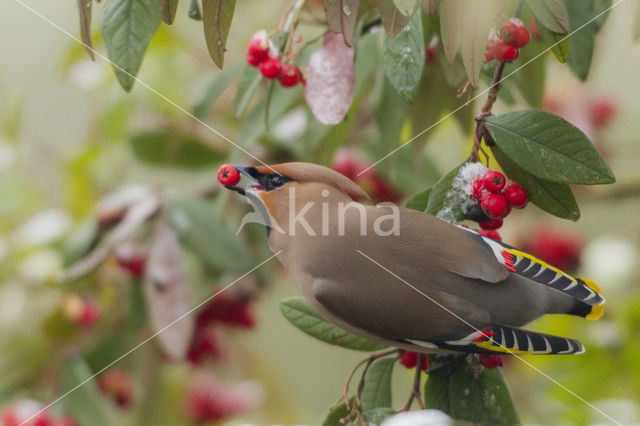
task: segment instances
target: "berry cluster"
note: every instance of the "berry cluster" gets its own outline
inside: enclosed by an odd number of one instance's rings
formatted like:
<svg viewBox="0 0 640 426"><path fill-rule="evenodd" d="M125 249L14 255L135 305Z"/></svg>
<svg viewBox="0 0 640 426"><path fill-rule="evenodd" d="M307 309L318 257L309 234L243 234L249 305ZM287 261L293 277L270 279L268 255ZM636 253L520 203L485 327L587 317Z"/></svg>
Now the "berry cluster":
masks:
<svg viewBox="0 0 640 426"><path fill-rule="evenodd" d="M292 87L300 83L305 84L304 77L298 67L293 63L287 63L283 64L278 54L277 50L270 41L265 31L259 31L249 42L245 58L248 64L255 67L258 67L263 76L269 79L274 79L278 78L282 87Z"/></svg>
<svg viewBox="0 0 640 426"><path fill-rule="evenodd" d="M99 307L95 303L82 299L78 294L69 294L63 298L61 306L62 314L73 323L81 327L86 328L91 327L100 320L101 315Z"/></svg>
<svg viewBox="0 0 640 426"><path fill-rule="evenodd" d="M572 272L578 269L583 246L583 240L581 236L570 231L557 229L547 226L543 226L533 231L528 242L524 244L525 249L531 254L560 269L568 272Z"/></svg>
<svg viewBox="0 0 640 426"><path fill-rule="evenodd" d="M252 409L260 403L262 391L254 382L227 383L220 383L212 377L203 375L198 375L193 378L186 391L184 402L184 409L189 420L197 424L208 424L221 421L240 412Z"/></svg>
<svg viewBox="0 0 640 426"><path fill-rule="evenodd" d="M485 62L489 62L495 59L500 62L507 61L512 61L517 59L519 55L519 48L526 46L529 42L531 37L529 32L524 26L521 20L513 18L504 23L498 32L492 32L486 46L485 55Z"/></svg>
<svg viewBox="0 0 640 426"><path fill-rule="evenodd" d="M128 372L118 369L112 369L100 374L97 378L97 385L99 390L114 401L119 408L127 408L131 403L133 394L133 390L131 377Z"/></svg>
<svg viewBox="0 0 640 426"><path fill-rule="evenodd" d="M251 329L255 326L256 320L249 303L250 299L228 292L222 292L210 300L197 315L194 334L187 353L187 359L194 364L199 365L208 360L217 361L223 357L225 351L223 343L212 327L217 324L232 327Z"/></svg>
<svg viewBox="0 0 640 426"><path fill-rule="evenodd" d="M68 416L56 418L38 401L28 399L24 399L5 409L0 416L0 424L3 426L17 426L21 425L28 426L79 426L73 417Z"/></svg>
<svg viewBox="0 0 640 426"><path fill-rule="evenodd" d="M405 368L410 369L417 367L417 361L418 353L413 351L404 351L399 359L400 362ZM423 365L421 367L423 371L428 371L428 358L425 353L423 361Z"/></svg>
<svg viewBox="0 0 640 426"><path fill-rule="evenodd" d="M114 249L115 258L118 266L129 274L134 280L139 280L143 277L146 265L147 255L146 250L144 247L131 243L126 243L118 246Z"/></svg>
<svg viewBox="0 0 640 426"><path fill-rule="evenodd" d="M527 205L528 201L527 193L523 187L517 183L512 181L508 182L504 175L498 171L494 170L488 170L482 175L478 177L471 182L471 199L466 207L466 215L467 219L475 221L479 223L481 229L480 234L497 240L502 240L497 230L503 225L503 220L510 212L512 208L522 209Z"/></svg>
<svg viewBox="0 0 640 426"><path fill-rule="evenodd" d="M373 168L369 168L371 164L361 161L350 149L342 149L337 152L332 161L331 168L347 177L355 182L363 188L367 194L371 195L373 203L390 202L397 202L401 199L401 194L381 177Z"/></svg>

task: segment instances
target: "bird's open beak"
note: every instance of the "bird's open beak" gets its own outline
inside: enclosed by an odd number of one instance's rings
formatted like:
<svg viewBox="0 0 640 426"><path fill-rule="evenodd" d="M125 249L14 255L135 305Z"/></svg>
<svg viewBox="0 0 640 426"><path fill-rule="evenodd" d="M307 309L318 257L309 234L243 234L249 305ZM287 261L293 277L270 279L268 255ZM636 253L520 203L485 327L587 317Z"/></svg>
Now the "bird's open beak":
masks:
<svg viewBox="0 0 640 426"><path fill-rule="evenodd" d="M251 178L254 182L258 182L260 174L255 167L248 167L233 165L234 168L239 172ZM260 191L264 189L261 185L257 184L244 187L235 185L226 185L225 187L230 190L237 192L242 195L246 197L246 191L249 190L256 191Z"/></svg>

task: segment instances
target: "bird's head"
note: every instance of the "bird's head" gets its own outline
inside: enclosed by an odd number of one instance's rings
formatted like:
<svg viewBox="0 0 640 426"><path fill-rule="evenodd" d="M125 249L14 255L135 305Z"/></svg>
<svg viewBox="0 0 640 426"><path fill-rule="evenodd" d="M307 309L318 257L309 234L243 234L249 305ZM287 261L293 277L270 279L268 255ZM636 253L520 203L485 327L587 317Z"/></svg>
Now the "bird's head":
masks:
<svg viewBox="0 0 640 426"><path fill-rule="evenodd" d="M335 199L348 200L352 197L359 198L368 198L367 194L353 181L332 169L312 163L296 162L290 162L273 165L252 167L233 166L237 171L251 179L254 183L247 186L227 185L226 188L245 196L248 200L262 215L268 227L273 223L286 223L289 216L309 202ZM295 202L294 208L290 208L291 202Z"/></svg>

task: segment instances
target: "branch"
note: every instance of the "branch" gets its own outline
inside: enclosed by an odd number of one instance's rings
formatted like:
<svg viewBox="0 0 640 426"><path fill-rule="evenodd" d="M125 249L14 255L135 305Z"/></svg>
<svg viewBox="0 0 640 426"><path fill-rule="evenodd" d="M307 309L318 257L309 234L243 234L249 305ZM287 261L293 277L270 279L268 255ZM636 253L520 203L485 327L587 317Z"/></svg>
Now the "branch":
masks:
<svg viewBox="0 0 640 426"><path fill-rule="evenodd" d="M506 62L500 61L497 65L491 84L489 87L489 93L486 101L482 108L480 113L475 117L476 123L474 130L474 140L473 145L469 159L472 162L480 162L479 153L483 152L488 159L488 155L481 149L481 142L485 134L484 119L492 114L492 108L497 99Z"/></svg>

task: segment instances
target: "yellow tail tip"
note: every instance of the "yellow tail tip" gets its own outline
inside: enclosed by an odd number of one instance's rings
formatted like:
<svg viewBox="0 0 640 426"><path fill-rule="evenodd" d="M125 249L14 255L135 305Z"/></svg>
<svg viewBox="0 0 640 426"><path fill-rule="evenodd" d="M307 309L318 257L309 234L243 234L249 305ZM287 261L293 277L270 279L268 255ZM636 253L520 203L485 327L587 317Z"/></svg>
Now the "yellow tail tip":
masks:
<svg viewBox="0 0 640 426"><path fill-rule="evenodd" d="M590 288L595 291L599 294L601 293L599 286L593 281L589 279L585 278L582 278L582 281Z"/></svg>
<svg viewBox="0 0 640 426"><path fill-rule="evenodd" d="M598 306L593 306L590 313L588 314L587 314L585 318L592 320L596 320L602 317L602 316L604 312L604 305L596 305Z"/></svg>

